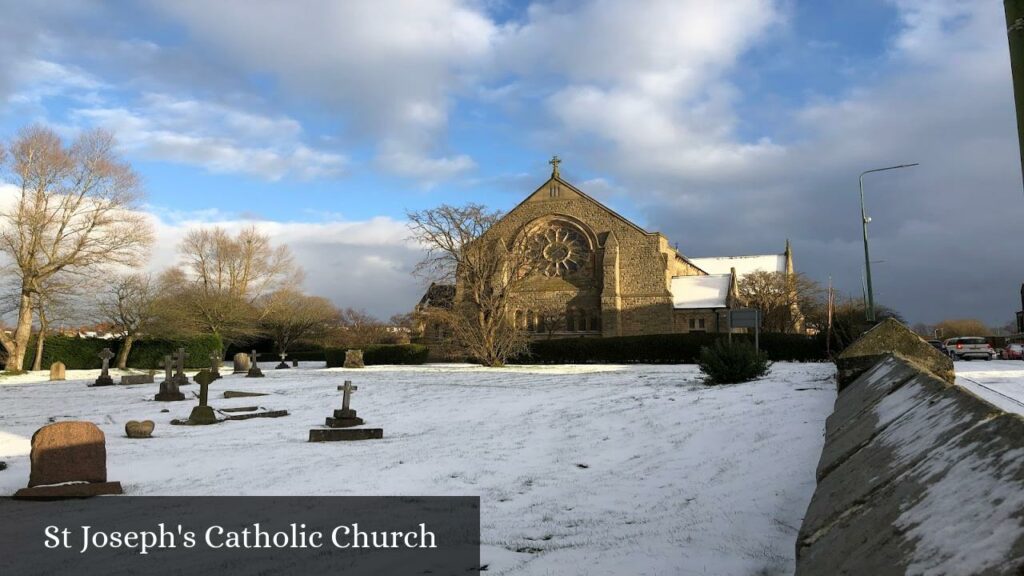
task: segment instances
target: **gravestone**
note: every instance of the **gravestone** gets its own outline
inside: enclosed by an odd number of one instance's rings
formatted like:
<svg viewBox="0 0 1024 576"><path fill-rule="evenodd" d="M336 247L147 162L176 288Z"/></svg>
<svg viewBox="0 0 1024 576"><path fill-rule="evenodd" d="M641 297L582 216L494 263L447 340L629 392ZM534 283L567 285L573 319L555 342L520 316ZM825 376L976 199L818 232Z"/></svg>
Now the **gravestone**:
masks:
<svg viewBox="0 0 1024 576"><path fill-rule="evenodd" d="M148 420L139 422L139 421L132 420L126 423L125 428L126 436L130 438L150 438L155 427L154 421Z"/></svg>
<svg viewBox="0 0 1024 576"><path fill-rule="evenodd" d="M346 380L342 386L338 386L338 390L343 391L342 408L334 411L333 417L327 417L326 422L327 429L310 429L308 442L354 441L358 440L379 439L383 438L383 428L353 428L365 422L356 415L356 411L350 408L351 394L359 389L350 382Z"/></svg>
<svg viewBox="0 0 1024 576"><path fill-rule="evenodd" d="M143 374L139 375L125 375L121 376L120 385L127 385L150 384L154 382L154 377L150 374Z"/></svg>
<svg viewBox="0 0 1024 576"><path fill-rule="evenodd" d="M50 368L50 374L49 381L64 381L66 377L66 369L65 365L61 362L54 362Z"/></svg>
<svg viewBox="0 0 1024 576"><path fill-rule="evenodd" d="M114 357L114 355L109 348L104 348L98 355L102 361L102 369L101 374L91 386L106 386L113 385L114 381L109 374L109 360Z"/></svg>
<svg viewBox="0 0 1024 576"><path fill-rule="evenodd" d="M212 373L207 370L202 370L195 376L195 380L200 386L199 405L194 407L188 419L188 424L199 425L216 424L218 421L212 408L208 404L208 393L209 385L213 380Z"/></svg>
<svg viewBox="0 0 1024 576"><path fill-rule="evenodd" d="M179 348L175 355L175 367L176 371L173 377L178 386L189 385L190 382L187 376L184 372L184 368L185 360L188 355L183 347L179 347Z"/></svg>
<svg viewBox="0 0 1024 576"><path fill-rule="evenodd" d="M289 369L290 367L285 361L286 356L287 358L287 353L283 352L279 353L281 361L274 369Z"/></svg>
<svg viewBox="0 0 1024 576"><path fill-rule="evenodd" d="M240 352L233 355L233 374L242 374L247 373L250 367L250 362L249 357L246 353Z"/></svg>
<svg viewBox="0 0 1024 576"><path fill-rule="evenodd" d="M210 354L210 358L211 362L211 374L214 380L219 379L222 377L219 372L219 368L221 363L222 358L222 354L218 351Z"/></svg>
<svg viewBox="0 0 1024 576"><path fill-rule="evenodd" d="M364 368L363 351L361 350L346 350L345 359L343 366L345 368Z"/></svg>
<svg viewBox="0 0 1024 576"><path fill-rule="evenodd" d="M107 482L105 435L94 423L81 421L66 421L47 425L37 430L32 436L30 457L31 469L28 487L15 493L14 498L64 498L85 497L103 494L123 494L120 482Z"/></svg>
<svg viewBox="0 0 1024 576"><path fill-rule="evenodd" d="M160 389L158 393L155 397L155 401L180 401L185 400L184 394L180 392L178 382L172 375L172 367L173 363L171 355L165 355L163 363L165 371L165 379L160 385Z"/></svg>
<svg viewBox="0 0 1024 576"><path fill-rule="evenodd" d="M265 376L260 369L258 365L258 358L256 350L252 350L251 359L251 366L246 376L250 378L261 378Z"/></svg>
<svg viewBox="0 0 1024 576"><path fill-rule="evenodd" d="M0 471L6 470L7 468L7 463L3 461L0 461Z"/></svg>
<svg viewBox="0 0 1024 576"><path fill-rule="evenodd" d="M326 418L326 426L333 428L343 428L356 426L364 424L363 419L357 417L356 411L350 408L351 394L358 390L358 387L352 385L351 381L346 380L342 386L338 386L338 390L343 392L342 409L334 411L334 416Z"/></svg>
<svg viewBox="0 0 1024 576"><path fill-rule="evenodd" d="M294 367L298 367L299 365L299 363L297 359L293 359L291 364L293 368Z"/></svg>
<svg viewBox="0 0 1024 576"><path fill-rule="evenodd" d="M270 394L266 393L262 393L242 391L234 391L228 390L223 393L224 398L256 397L261 396L266 396Z"/></svg>

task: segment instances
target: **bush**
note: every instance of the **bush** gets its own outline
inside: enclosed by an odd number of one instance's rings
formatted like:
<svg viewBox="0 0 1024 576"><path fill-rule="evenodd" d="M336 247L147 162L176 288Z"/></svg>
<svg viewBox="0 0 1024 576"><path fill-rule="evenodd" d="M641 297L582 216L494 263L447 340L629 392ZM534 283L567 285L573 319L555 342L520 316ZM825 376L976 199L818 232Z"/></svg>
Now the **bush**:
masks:
<svg viewBox="0 0 1024 576"><path fill-rule="evenodd" d="M404 344L388 345L370 345L363 348L364 365L416 365L426 363L429 351L427 347L419 344ZM343 367L347 348L329 348L324 351L328 368L335 367Z"/></svg>
<svg viewBox="0 0 1024 576"><path fill-rule="evenodd" d="M165 354L172 354L180 347L185 347L187 355L185 365L189 368L201 368L210 366L209 355L222 347L221 341L217 335L202 335L181 341L167 340L143 340L134 342L127 363L130 368L149 369L157 369ZM102 367L102 361L98 355L104 348L110 348L115 354L119 351L122 341L59 335L46 336L43 353L42 368L47 370L51 364L59 361L64 363L67 369L98 369ZM25 359L25 366L31 366L35 354L36 336L32 336Z"/></svg>
<svg viewBox="0 0 1024 576"><path fill-rule="evenodd" d="M698 362L702 347L710 346L726 335L711 333L688 333L599 338L588 337L536 340L530 343L530 354L511 359L510 363L570 364L577 363L664 363L673 364ZM771 361L827 361L824 337L773 333L760 335L760 345ZM734 341L751 343L754 336L743 334L733 334Z"/></svg>
<svg viewBox="0 0 1024 576"><path fill-rule="evenodd" d="M698 364L701 370L706 376L706 383L710 385L746 382L765 375L768 371L770 364L768 356L765 352L756 349L751 343L739 340L730 342L724 338L716 341L711 347L702 347Z"/></svg>

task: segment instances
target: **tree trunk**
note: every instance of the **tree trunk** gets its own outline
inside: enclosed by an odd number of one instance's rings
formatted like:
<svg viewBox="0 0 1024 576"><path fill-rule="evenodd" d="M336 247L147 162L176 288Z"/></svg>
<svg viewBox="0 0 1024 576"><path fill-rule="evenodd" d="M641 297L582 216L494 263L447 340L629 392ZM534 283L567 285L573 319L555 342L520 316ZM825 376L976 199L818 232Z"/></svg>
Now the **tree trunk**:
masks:
<svg viewBox="0 0 1024 576"><path fill-rule="evenodd" d="M37 339L35 354L32 370L37 371L42 370L42 360L47 330L47 321L45 312L41 307L39 311L40 325L40 330Z"/></svg>
<svg viewBox="0 0 1024 576"><path fill-rule="evenodd" d="M21 372L29 338L31 333L32 315L32 308L31 295L27 290L23 290L20 298L18 320L12 341L3 343L8 355L6 367L7 372Z"/></svg>
<svg viewBox="0 0 1024 576"><path fill-rule="evenodd" d="M125 370L128 357L135 339L133 334L127 334L122 344L117 356L116 365L118 369Z"/></svg>

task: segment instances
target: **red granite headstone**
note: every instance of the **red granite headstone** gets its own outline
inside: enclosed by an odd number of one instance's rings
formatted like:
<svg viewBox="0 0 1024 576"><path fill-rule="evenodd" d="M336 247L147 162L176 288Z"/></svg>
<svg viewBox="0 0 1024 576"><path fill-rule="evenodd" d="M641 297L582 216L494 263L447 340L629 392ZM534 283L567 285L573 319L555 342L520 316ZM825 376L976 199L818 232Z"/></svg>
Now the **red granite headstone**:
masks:
<svg viewBox="0 0 1024 576"><path fill-rule="evenodd" d="M94 423L81 421L68 421L47 425L36 431L31 440L31 469L28 488L18 491L15 497L79 497L102 493L121 493L120 483L107 481L105 439L103 432ZM49 485L71 483L58 488Z"/></svg>

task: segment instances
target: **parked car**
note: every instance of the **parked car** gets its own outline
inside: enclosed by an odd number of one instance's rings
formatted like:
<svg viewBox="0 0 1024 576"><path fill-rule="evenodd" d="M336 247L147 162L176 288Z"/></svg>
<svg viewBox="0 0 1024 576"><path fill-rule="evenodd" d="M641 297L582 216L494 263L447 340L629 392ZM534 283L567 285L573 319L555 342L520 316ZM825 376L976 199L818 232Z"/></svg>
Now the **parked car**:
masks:
<svg viewBox="0 0 1024 576"><path fill-rule="evenodd" d="M1024 344L1018 343L1008 343L1002 350L1000 356L1003 359L1024 359Z"/></svg>
<svg viewBox="0 0 1024 576"><path fill-rule="evenodd" d="M949 351L941 340L928 340L927 342L937 349L939 351L945 355L949 356Z"/></svg>
<svg viewBox="0 0 1024 576"><path fill-rule="evenodd" d="M948 339L943 343L949 351L951 357L955 360L969 360L975 358L990 360L994 357L994 351L989 343L982 337L958 337Z"/></svg>

